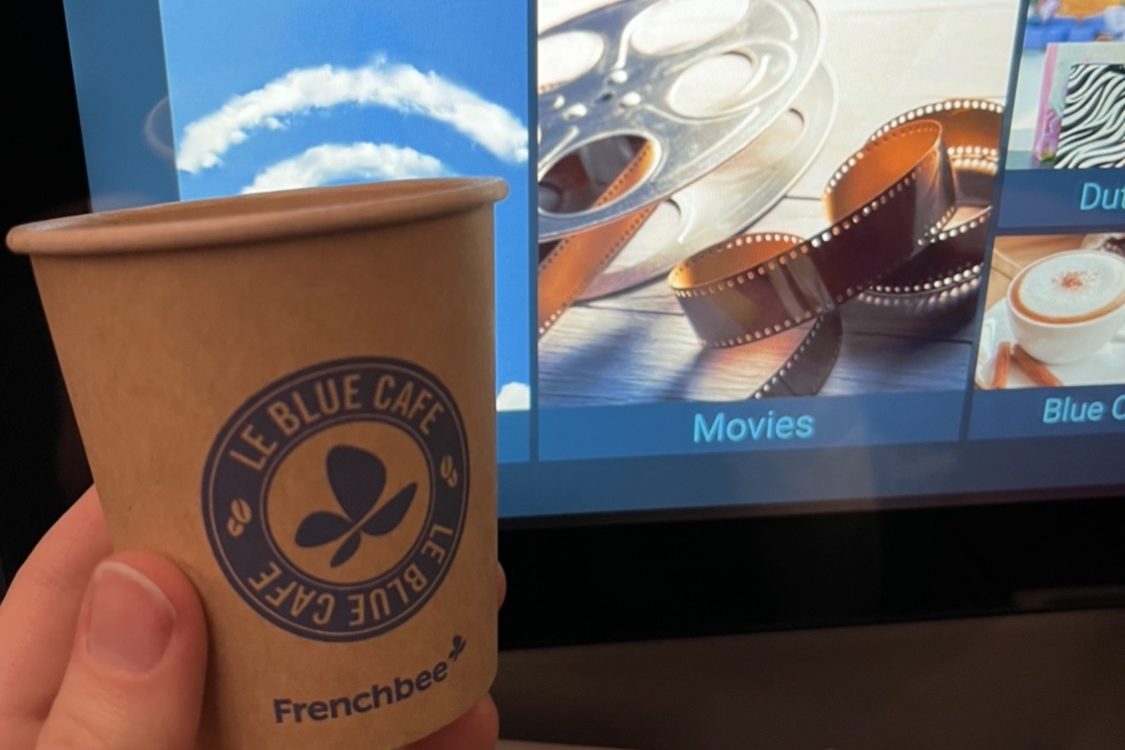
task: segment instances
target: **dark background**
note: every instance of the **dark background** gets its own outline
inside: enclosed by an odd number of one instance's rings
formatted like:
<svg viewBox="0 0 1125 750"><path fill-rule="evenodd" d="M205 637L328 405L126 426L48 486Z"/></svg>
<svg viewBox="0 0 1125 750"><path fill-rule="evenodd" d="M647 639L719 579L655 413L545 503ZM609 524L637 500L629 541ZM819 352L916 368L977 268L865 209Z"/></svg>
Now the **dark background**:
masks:
<svg viewBox="0 0 1125 750"><path fill-rule="evenodd" d="M0 251L3 346L0 361L0 400L4 429L2 492L0 496L0 570L10 576L46 529L89 483L89 472L65 394L27 258ZM87 184L62 4L54 0L3 3L1 27L7 32L0 48L0 69L4 69L4 108L8 145L2 161L5 187L0 205L0 231L25 221L87 211Z"/></svg>

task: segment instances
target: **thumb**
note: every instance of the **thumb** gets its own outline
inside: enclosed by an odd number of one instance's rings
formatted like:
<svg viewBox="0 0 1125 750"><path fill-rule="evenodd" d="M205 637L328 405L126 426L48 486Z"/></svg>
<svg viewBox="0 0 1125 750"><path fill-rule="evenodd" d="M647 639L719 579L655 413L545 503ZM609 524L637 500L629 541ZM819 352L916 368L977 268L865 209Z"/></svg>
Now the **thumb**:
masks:
<svg viewBox="0 0 1125 750"><path fill-rule="evenodd" d="M127 551L108 558L96 567L85 595L70 659L63 681L39 737L38 750L58 750L76 748L87 750L193 750L198 731L206 658L206 630L201 604L193 586L173 563L155 554Z"/></svg>

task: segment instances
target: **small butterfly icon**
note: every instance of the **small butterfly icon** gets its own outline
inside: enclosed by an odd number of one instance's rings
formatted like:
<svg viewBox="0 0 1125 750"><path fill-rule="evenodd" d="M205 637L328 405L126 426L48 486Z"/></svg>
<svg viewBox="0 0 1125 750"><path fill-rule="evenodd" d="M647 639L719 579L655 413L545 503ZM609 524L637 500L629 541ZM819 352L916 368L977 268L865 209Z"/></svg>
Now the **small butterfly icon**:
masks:
<svg viewBox="0 0 1125 750"><path fill-rule="evenodd" d="M449 660L455 662L463 652L468 642L461 635L454 635L452 642L452 648L449 654Z"/></svg>
<svg viewBox="0 0 1125 750"><path fill-rule="evenodd" d="M356 554L364 536L378 537L393 531L403 520L413 501L418 483L410 483L380 505L380 501L386 484L386 468L382 461L372 453L356 447L341 445L333 447L328 453L326 463L328 480L336 501L344 513L315 511L302 521L296 533L296 543L303 548L317 547L343 540L331 558L330 564L334 568L344 564Z"/></svg>

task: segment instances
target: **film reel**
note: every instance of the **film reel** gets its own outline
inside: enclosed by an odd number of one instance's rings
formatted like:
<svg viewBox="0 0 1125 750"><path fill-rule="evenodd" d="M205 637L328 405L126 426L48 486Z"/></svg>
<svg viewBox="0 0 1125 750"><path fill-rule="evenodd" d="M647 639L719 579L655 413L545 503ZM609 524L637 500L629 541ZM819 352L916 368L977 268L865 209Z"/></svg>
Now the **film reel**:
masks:
<svg viewBox="0 0 1125 750"><path fill-rule="evenodd" d="M791 107L789 120L776 122L759 138L728 162L665 200L656 208L654 214L622 248L618 256L578 295L577 300L589 300L617 293L665 275L680 261L703 248L729 237L756 221L778 202L806 170L823 146L835 117L836 105L835 86L829 71L821 66ZM673 220L661 221L661 210L666 210ZM775 154L776 144L785 142L783 153ZM799 127L794 141L793 126Z"/></svg>
<svg viewBox="0 0 1125 750"><path fill-rule="evenodd" d="M702 38L686 34L657 35L651 30L660 27L684 0L625 0L560 24L540 38L541 58L552 49L572 50L574 64L564 75L542 81L539 99L539 179L549 195L540 201L539 224L540 240L553 240L632 215L693 183L735 157L789 109L819 66L823 41L819 13L808 0L731 1L734 9L728 24L717 24ZM551 176L569 158L612 138L649 144L653 152L646 175L626 192L591 206L567 206L551 203ZM723 79L715 74L727 63L744 67L740 86L704 103L692 99L701 82ZM586 162L606 161L604 151Z"/></svg>

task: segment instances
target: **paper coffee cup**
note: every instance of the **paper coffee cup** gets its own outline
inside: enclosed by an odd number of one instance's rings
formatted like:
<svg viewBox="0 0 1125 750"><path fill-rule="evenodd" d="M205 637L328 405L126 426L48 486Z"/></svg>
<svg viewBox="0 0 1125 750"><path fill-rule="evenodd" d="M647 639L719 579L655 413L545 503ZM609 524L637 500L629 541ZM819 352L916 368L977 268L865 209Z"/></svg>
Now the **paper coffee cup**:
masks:
<svg viewBox="0 0 1125 750"><path fill-rule="evenodd" d="M7 238L14 251L29 253L115 547L154 549L179 563L203 596L212 637L202 746L220 750L398 748L451 722L487 692L496 667L496 550L492 204L507 194L503 181L481 179L418 181L267 194L88 215L16 227Z"/></svg>

